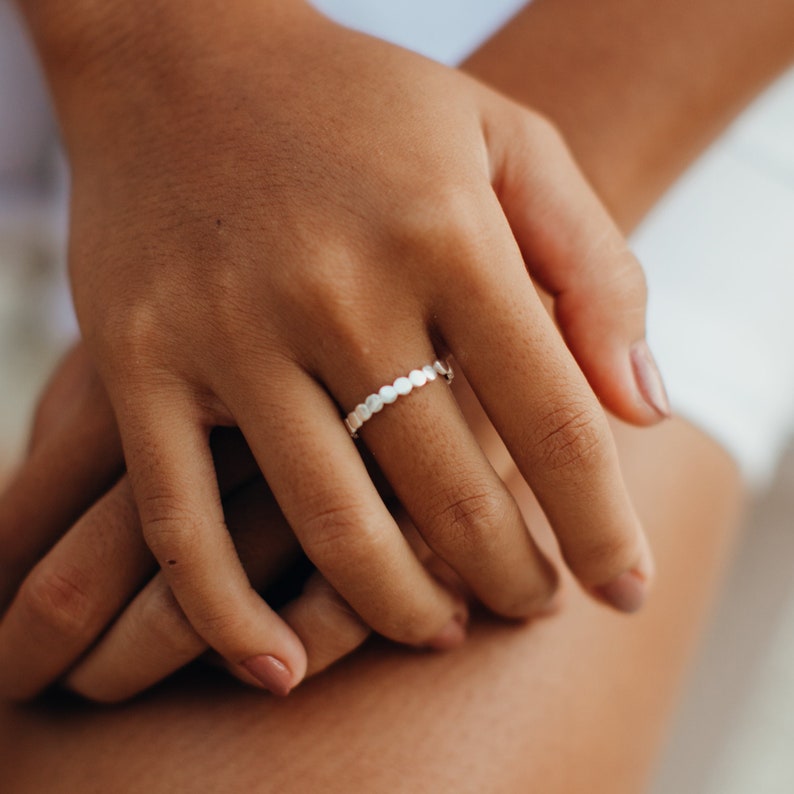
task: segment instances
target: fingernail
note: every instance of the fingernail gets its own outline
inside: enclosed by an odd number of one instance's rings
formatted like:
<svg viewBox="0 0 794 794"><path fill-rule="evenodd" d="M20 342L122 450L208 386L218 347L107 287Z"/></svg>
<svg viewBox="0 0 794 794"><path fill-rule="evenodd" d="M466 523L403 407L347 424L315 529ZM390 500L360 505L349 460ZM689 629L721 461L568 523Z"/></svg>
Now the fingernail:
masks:
<svg viewBox="0 0 794 794"><path fill-rule="evenodd" d="M466 638L466 627L468 620L468 612L461 612L456 614L453 618L439 633L433 640L428 643L428 647L437 650L449 650L462 644Z"/></svg>
<svg viewBox="0 0 794 794"><path fill-rule="evenodd" d="M668 418L672 415L667 395L661 375L649 348L645 340L641 340L633 345L630 351L630 358L637 386L646 403L650 405L660 416Z"/></svg>
<svg viewBox="0 0 794 794"><path fill-rule="evenodd" d="M636 571L629 571L619 576L611 582L595 589L596 593L610 604L622 612L631 613L638 611L642 606L646 597L647 587L646 578Z"/></svg>
<svg viewBox="0 0 794 794"><path fill-rule="evenodd" d="M292 674L284 663L271 655L259 655L242 662L241 665L267 689L277 696L286 696L292 688Z"/></svg>

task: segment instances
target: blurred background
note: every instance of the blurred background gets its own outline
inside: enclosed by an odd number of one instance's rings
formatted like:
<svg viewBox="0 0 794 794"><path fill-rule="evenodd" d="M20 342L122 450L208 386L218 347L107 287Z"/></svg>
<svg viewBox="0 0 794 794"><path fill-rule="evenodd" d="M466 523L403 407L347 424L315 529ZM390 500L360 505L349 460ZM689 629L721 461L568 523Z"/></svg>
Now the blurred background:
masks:
<svg viewBox="0 0 794 794"><path fill-rule="evenodd" d="M0 470L18 455L23 443L32 400L59 354L76 332L65 285L66 197L66 168L57 142L57 133L37 64L10 3L0 0Z"/></svg>
<svg viewBox="0 0 794 794"><path fill-rule="evenodd" d="M744 539L681 707L654 785L653 794L791 794L794 790L794 453L779 417L794 414L794 384L776 382L772 377L767 426L739 427L736 435L749 451L748 475L755 484L756 495L745 525ZM76 334L65 278L67 174L39 71L8 3L0 0L0 480L22 453L34 400L52 367ZM688 266L695 249L706 273L713 280L726 256L738 257L737 246L752 246L735 289L752 290L762 263L772 263L762 274L781 268L794 273L794 74L788 75L756 102L671 193L637 233L633 243L651 272L651 333L678 318L654 315L653 270L679 267L686 284L698 277ZM676 366L672 352L656 349L663 371ZM775 355L794 355L782 332ZM759 366L770 366L758 352ZM705 195L710 213L702 213Z"/></svg>

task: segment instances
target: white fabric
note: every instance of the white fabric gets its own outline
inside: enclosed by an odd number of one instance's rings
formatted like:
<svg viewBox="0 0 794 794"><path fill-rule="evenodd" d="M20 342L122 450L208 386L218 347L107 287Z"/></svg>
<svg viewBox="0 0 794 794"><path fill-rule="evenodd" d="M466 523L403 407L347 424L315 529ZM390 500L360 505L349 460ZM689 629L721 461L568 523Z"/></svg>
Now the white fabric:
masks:
<svg viewBox="0 0 794 794"><path fill-rule="evenodd" d="M402 0L395 2L388 0L311 0L314 6L342 24L390 41L449 65L457 64L493 33L501 27L519 10L527 4L526 0Z"/></svg>
<svg viewBox="0 0 794 794"><path fill-rule="evenodd" d="M756 103L686 175L649 216L634 237L634 247L647 271L650 285L649 334L676 409L713 435L739 460L748 476L759 484L767 481L794 427L794 74L793 70Z"/></svg>

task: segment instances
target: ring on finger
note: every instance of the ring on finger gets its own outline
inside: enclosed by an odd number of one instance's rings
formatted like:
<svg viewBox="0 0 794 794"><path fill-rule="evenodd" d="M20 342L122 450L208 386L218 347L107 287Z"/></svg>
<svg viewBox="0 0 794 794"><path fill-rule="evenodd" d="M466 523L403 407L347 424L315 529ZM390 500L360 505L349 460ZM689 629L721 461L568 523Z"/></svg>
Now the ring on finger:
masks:
<svg viewBox="0 0 794 794"><path fill-rule="evenodd" d="M450 363L437 360L432 363L410 371L407 376L398 377L392 384L388 384L368 396L351 411L344 420L346 426L352 438L358 438L358 431L362 426L385 406L395 402L398 397L410 394L414 389L419 388L435 380L440 376L444 378L448 384L453 380L454 374Z"/></svg>

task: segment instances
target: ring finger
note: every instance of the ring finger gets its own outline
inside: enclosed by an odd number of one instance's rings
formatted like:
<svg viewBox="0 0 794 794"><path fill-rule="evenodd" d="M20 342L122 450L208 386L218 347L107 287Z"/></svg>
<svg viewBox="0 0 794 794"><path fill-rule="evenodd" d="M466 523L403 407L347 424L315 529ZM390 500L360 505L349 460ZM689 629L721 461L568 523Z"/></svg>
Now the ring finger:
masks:
<svg viewBox="0 0 794 794"><path fill-rule="evenodd" d="M442 377L427 363L434 360L429 341L413 359L416 369L403 368L401 378L399 365L388 370L378 365L345 382L334 383L329 372L331 390L343 396L343 404L352 404L352 400L364 401L366 394L354 394L350 382L388 383L382 394L391 399L390 387L411 391L386 405L357 431L374 456L393 489L429 547L461 576L480 601L497 613L507 617L526 617L543 609L555 591L556 575L535 544L516 504L476 442ZM394 360L405 360L405 355L394 353ZM390 348L384 343L382 354Z"/></svg>

